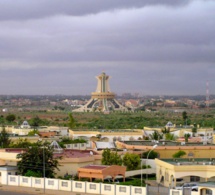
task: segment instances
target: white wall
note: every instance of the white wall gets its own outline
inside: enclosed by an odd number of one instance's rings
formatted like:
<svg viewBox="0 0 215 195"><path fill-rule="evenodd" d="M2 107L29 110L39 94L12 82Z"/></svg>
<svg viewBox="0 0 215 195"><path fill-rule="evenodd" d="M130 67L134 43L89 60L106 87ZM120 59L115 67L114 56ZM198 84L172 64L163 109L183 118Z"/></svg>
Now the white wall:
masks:
<svg viewBox="0 0 215 195"><path fill-rule="evenodd" d="M87 182L68 180L64 180L45 178L45 189L59 190L83 193L88 193L96 195L96 194L111 195L146 195L146 188L144 187L127 186L121 185L111 184L97 183ZM44 179L42 178L26 177L14 175L8 175L8 185L17 186L29 187L38 188L44 188Z"/></svg>

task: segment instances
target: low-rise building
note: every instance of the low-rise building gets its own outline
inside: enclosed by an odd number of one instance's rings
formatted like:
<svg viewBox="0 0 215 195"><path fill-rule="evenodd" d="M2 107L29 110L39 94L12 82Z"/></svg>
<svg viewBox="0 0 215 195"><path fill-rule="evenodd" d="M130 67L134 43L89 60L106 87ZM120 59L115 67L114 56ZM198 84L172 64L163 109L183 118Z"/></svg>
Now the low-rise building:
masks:
<svg viewBox="0 0 215 195"><path fill-rule="evenodd" d="M185 182L200 182L215 181L215 159L201 159L192 158L188 159L155 159L156 167L156 177L157 183L164 185L164 186L173 188L175 187L177 183L177 179L182 179L184 183Z"/></svg>

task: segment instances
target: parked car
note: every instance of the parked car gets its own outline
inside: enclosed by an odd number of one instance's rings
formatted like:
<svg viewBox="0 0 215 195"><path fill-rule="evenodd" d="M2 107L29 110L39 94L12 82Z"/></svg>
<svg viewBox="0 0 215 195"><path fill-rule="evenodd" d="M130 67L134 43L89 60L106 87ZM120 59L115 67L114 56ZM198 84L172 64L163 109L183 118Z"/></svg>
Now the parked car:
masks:
<svg viewBox="0 0 215 195"><path fill-rule="evenodd" d="M198 185L195 183L185 183L180 186L176 186L175 189L180 190L187 189L191 189L191 191L198 191Z"/></svg>

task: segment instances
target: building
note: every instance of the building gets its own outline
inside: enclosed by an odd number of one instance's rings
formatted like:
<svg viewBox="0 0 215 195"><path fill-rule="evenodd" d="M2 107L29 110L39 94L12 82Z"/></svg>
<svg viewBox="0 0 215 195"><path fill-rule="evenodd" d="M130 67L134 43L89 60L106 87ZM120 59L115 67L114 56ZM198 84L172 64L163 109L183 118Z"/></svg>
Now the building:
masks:
<svg viewBox="0 0 215 195"><path fill-rule="evenodd" d="M125 166L111 165L113 166L96 165L87 165L89 166L82 167L78 169L78 173L79 181L82 178L89 178L91 182L93 178L94 179L101 179L103 182L105 178L110 177L114 181L117 175L118 176L123 176L123 180L125 181L125 176L126 168Z"/></svg>
<svg viewBox="0 0 215 195"><path fill-rule="evenodd" d="M137 150L148 151L152 149L154 144L158 145L154 151L156 151L157 152L160 159L168 159L172 158L173 154L174 154L180 150L186 151L186 155L182 158L213 158L215 150L215 145L213 144L208 144L200 143L194 142L196 143L191 143L168 141L156 141L151 140L153 141L123 141L125 142L116 141L115 143L117 146L117 148L131 150Z"/></svg>
<svg viewBox="0 0 215 195"><path fill-rule="evenodd" d="M185 159L155 159L156 167L156 176L157 183L164 185L164 186L174 188L177 184L177 180L179 179L183 180L183 183L190 182L206 182L211 181L215 182L215 160L211 158L210 159L194 158L187 158Z"/></svg>
<svg viewBox="0 0 215 195"><path fill-rule="evenodd" d="M103 72L103 73L99 75L96 77L98 82L96 91L91 93L91 99L85 105L80 108L73 110L73 112L84 112L101 111L107 113L111 111L112 110L127 111L127 108L126 108L119 103L115 98L115 94L111 92L109 84L109 79L110 77Z"/></svg>
<svg viewBox="0 0 215 195"><path fill-rule="evenodd" d="M56 157L60 156L63 158L59 160L60 167L59 165L59 170L56 170L56 176L60 176L62 177L66 174L72 175L76 175L79 167L81 167L86 166L90 164L93 165L97 165L101 164L102 155L94 151L90 150L80 150L77 148L85 147L81 145L83 144L82 143L73 145L77 145L73 147L78 149L61 149L55 152L54 155ZM16 166L18 161L20 160L15 157L20 153L25 152L25 150L23 149L14 149L10 148L12 149L0 149L0 167L3 167L2 170L0 168L0 176L6 169L4 168L8 166L11 171L13 166L14 168L13 170L17 172L17 170Z"/></svg>

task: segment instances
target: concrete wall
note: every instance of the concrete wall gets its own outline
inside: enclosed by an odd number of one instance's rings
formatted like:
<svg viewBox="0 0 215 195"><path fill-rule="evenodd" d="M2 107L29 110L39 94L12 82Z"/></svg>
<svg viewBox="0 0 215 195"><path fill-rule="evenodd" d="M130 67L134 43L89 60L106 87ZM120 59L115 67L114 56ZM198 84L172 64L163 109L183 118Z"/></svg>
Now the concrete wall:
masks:
<svg viewBox="0 0 215 195"><path fill-rule="evenodd" d="M64 191L68 191L82 193L88 193L96 195L96 194L109 195L147 195L147 189L144 187L128 186L112 184L97 183L68 180L63 180L46 178L45 181L45 189L59 190ZM3 181L7 181L6 182L1 184L6 184L16 186L21 186L39 188L44 189L44 179L42 178L25 177L21 176L14 175L10 175ZM198 192L191 191L191 195L199 195L203 190L203 195L206 189L211 189L214 195L215 191L215 186L213 187L207 187L199 186L199 188ZM182 195L184 191L180 190L170 189L169 194L170 195Z"/></svg>
<svg viewBox="0 0 215 195"><path fill-rule="evenodd" d="M127 186L112 184L97 183L87 182L68 180L64 180L45 178L45 187L44 184L44 179L42 178L25 177L21 176L13 175L8 175L2 184L5 184L15 186L21 186L37 188L46 189L58 190L75 192L82 193L90 193L96 195L96 194L111 195L146 195L146 188L144 187Z"/></svg>

